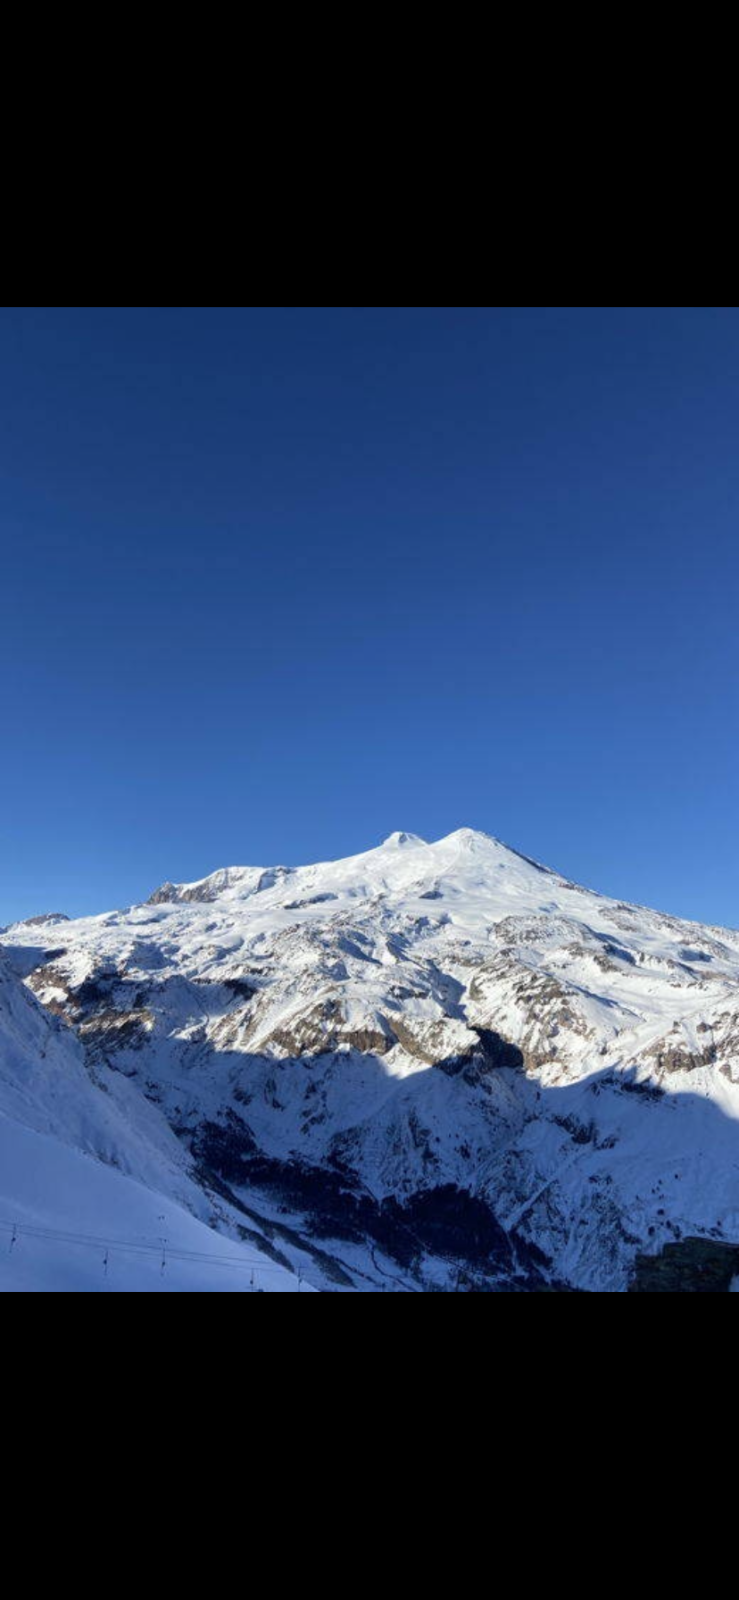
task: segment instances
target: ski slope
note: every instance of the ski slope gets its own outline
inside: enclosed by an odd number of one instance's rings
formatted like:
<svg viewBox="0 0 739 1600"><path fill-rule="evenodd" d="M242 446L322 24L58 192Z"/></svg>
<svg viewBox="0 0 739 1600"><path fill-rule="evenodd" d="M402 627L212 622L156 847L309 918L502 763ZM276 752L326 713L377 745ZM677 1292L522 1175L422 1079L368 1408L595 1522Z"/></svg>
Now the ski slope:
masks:
<svg viewBox="0 0 739 1600"><path fill-rule="evenodd" d="M172 1201L61 1142L0 1117L0 1292L294 1292L299 1286L295 1277L251 1248L217 1233Z"/></svg>

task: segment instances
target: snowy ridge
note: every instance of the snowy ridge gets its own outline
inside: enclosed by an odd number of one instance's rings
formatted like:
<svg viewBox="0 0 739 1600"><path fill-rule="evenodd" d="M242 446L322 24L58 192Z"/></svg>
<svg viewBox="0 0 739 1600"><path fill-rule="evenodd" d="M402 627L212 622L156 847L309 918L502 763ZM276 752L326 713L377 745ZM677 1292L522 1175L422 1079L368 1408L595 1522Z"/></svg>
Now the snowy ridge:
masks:
<svg viewBox="0 0 739 1600"><path fill-rule="evenodd" d="M15 926L3 934L9 957L42 1002L74 1026L87 1073L102 1074L125 1121L124 1092L156 1117L157 1149L177 1173L209 1174L223 1187L224 1205L247 1205L321 1252L305 1270L322 1286L327 1256L346 1287L447 1287L463 1273L473 1286L535 1287L539 1281L613 1290L626 1288L636 1255L694 1234L739 1243L739 933L690 923L587 891L486 834L463 828L434 843L400 832L362 855L301 867L220 868L195 884L163 884L145 905L60 925Z"/></svg>

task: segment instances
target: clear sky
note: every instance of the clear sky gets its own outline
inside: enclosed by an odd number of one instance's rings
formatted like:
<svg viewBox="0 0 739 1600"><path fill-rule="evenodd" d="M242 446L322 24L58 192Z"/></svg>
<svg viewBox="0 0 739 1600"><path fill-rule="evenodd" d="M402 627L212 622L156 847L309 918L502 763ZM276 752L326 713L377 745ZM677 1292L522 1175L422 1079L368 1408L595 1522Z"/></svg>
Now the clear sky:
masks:
<svg viewBox="0 0 739 1600"><path fill-rule="evenodd" d="M465 824L488 831L589 886L703 920L738 925L739 679L739 313L732 310L149 310L0 311L0 924L41 910L98 911L144 898L162 879L195 879L223 864L298 863L367 849L397 828L435 838Z"/></svg>

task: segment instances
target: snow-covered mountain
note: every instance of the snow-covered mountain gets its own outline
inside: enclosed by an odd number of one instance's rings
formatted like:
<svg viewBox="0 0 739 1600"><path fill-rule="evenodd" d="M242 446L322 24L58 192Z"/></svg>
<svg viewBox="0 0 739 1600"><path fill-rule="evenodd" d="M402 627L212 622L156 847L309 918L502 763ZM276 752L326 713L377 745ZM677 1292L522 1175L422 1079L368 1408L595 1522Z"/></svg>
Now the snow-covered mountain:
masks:
<svg viewBox="0 0 739 1600"><path fill-rule="evenodd" d="M433 844L400 832L365 854L312 867L225 868L194 884L165 884L143 905L93 918L13 926L2 936L7 955L46 1007L76 1029L88 1082L103 1084L124 1121L146 1109L170 1141L165 1156L200 1195L218 1193L231 1226L239 1213L302 1267L314 1284L376 1289L449 1287L626 1289L639 1257L692 1238L739 1246L739 932L693 924L589 892L484 834L464 828Z"/></svg>

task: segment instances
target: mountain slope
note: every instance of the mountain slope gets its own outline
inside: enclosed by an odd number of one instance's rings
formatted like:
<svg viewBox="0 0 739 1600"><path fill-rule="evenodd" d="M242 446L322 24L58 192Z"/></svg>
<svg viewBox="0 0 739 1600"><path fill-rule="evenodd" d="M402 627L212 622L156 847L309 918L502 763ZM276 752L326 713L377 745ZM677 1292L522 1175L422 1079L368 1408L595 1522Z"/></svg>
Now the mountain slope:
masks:
<svg viewBox="0 0 739 1600"><path fill-rule="evenodd" d="M3 940L40 999L75 1025L90 1069L137 1086L165 1119L199 1170L216 1178L231 1200L301 1233L358 1287L447 1287L459 1281L490 1287L626 1288L637 1255L696 1234L735 1243L739 1232L739 933L694 924L588 892L487 836L464 828L433 845L401 832L361 856L299 868L230 868L190 885L164 884L144 906L76 922L10 928Z"/></svg>
<svg viewBox="0 0 739 1600"><path fill-rule="evenodd" d="M207 1289L245 1290L254 1283L268 1291L297 1287L292 1276L259 1251L213 1230L213 1221L224 1227L234 1219L226 1207L219 1213L195 1178L192 1161L161 1115L132 1084L100 1063L91 1077L82 1046L66 1023L45 1011L25 989L0 952L0 1290L134 1290L161 1291Z"/></svg>

